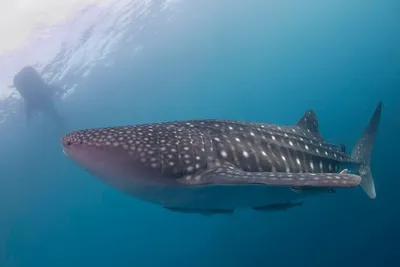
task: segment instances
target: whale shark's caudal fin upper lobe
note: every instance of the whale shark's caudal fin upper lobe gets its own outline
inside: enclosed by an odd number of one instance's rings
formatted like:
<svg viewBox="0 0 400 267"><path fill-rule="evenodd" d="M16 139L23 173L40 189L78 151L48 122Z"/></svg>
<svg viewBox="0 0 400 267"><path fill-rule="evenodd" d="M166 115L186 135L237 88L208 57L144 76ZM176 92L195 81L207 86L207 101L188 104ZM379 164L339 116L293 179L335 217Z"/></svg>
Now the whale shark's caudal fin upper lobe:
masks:
<svg viewBox="0 0 400 267"><path fill-rule="evenodd" d="M368 125L363 134L357 143L352 151L351 155L352 159L360 163L359 175L362 177L361 186L367 195L372 199L376 198L376 194L374 182L370 166L371 156L379 126L381 114L382 106L382 102L379 103Z"/></svg>

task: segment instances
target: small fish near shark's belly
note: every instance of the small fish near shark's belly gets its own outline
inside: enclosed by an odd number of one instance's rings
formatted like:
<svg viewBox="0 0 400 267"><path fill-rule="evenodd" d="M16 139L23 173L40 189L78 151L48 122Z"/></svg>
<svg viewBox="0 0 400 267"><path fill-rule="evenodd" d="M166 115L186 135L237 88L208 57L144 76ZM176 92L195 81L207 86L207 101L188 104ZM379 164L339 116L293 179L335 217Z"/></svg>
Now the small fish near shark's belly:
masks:
<svg viewBox="0 0 400 267"><path fill-rule="evenodd" d="M222 210L237 209L243 209L274 204L286 201L289 201L301 198L306 196L286 188L271 187L265 186L238 185L226 186L212 185L197 188L177 187L157 187L147 188L147 194L143 190L138 194L134 192L130 192L131 195L143 200L148 201L166 208L202 210L213 210L218 209Z"/></svg>
<svg viewBox="0 0 400 267"><path fill-rule="evenodd" d="M198 211L202 210L213 211L217 210L221 211L233 210L243 208L255 208L289 202L294 200L316 195L335 192L333 188L345 187L355 187L360 183L361 178L355 175L348 174L347 169L339 173L261 173L247 173L232 169L217 168L217 169L199 176L187 176L171 184L164 183L140 184L136 183L127 193L140 199L154 203L168 209ZM148 181L151 179L140 179L143 181Z"/></svg>
<svg viewBox="0 0 400 267"><path fill-rule="evenodd" d="M153 184L149 186L139 186L131 187L130 191L123 190L128 194L144 201L152 203L168 209L185 210L225 210L248 209L291 201L304 198L321 193L317 190L313 191L312 188L310 191L288 187L280 187L264 185L210 185L189 187L181 186L168 186L162 185L158 186Z"/></svg>

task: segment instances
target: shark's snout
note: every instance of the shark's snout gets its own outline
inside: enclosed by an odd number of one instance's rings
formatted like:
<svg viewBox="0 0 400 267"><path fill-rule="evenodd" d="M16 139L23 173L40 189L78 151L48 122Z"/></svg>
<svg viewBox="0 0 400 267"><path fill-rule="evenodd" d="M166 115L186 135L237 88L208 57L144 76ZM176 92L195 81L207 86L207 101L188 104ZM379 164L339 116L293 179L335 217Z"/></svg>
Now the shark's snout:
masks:
<svg viewBox="0 0 400 267"><path fill-rule="evenodd" d="M64 136L63 136L60 141L64 149L67 149L71 147L72 145L77 144L82 144L82 140L79 140L72 135L68 134Z"/></svg>
<svg viewBox="0 0 400 267"><path fill-rule="evenodd" d="M144 142L149 137L139 137L141 134L132 133L133 129L115 128L104 128L95 130L93 129L81 130L69 133L63 136L60 141L64 152L68 157L76 163L108 184L123 191L130 190L134 190L134 188L142 188L143 184L148 184L156 181L161 172L161 165L156 161L158 160L156 152L145 146Z"/></svg>
<svg viewBox="0 0 400 267"><path fill-rule="evenodd" d="M83 140L79 138L73 132L62 137L60 141L63 149L63 153L67 156L73 156L74 150L79 150L79 146L82 146L83 144Z"/></svg>

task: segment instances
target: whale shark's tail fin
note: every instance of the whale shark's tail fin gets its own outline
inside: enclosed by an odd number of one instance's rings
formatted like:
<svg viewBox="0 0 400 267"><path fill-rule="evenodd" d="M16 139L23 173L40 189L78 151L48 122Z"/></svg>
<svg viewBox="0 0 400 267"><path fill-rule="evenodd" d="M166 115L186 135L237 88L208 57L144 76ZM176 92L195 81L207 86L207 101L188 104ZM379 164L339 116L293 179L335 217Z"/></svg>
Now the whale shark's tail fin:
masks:
<svg viewBox="0 0 400 267"><path fill-rule="evenodd" d="M376 194L374 182L370 166L371 156L379 126L381 114L382 106L382 102L380 101L373 115L370 120L368 125L363 134L357 143L352 151L351 155L352 159L360 163L359 175L362 177L361 186L365 193L372 199L376 198Z"/></svg>

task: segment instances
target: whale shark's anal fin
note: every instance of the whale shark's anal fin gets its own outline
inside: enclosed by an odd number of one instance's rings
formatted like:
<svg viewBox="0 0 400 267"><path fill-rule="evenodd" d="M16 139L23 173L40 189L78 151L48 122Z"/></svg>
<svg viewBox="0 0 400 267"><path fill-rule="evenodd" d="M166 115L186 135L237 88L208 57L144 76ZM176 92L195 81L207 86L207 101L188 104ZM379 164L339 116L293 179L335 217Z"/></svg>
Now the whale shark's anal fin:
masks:
<svg viewBox="0 0 400 267"><path fill-rule="evenodd" d="M263 211L283 211L297 207L302 206L304 201L294 202L286 201L288 202L283 202L279 203L266 205L264 206L255 207L251 208L254 210Z"/></svg>
<svg viewBox="0 0 400 267"><path fill-rule="evenodd" d="M346 171L342 171L341 173L295 173L273 172L246 172L231 166L225 167L215 167L198 174L186 176L177 180L178 183L189 186L223 185L259 185L297 187L318 187L322 188L349 187L353 187L358 186L361 182L361 176L350 174Z"/></svg>
<svg viewBox="0 0 400 267"><path fill-rule="evenodd" d="M190 209L171 207L164 207L164 208L173 212L186 213L196 214L200 214L206 216L208 216L220 214L233 214L234 210L232 209Z"/></svg>

